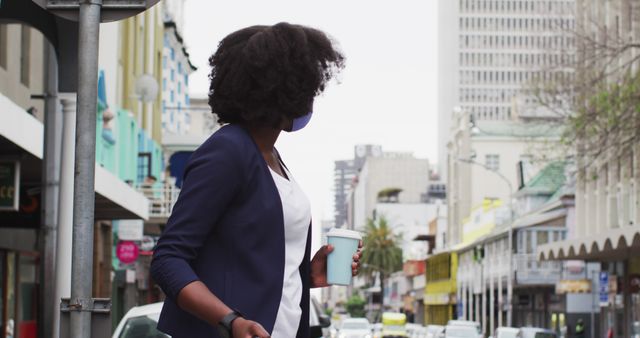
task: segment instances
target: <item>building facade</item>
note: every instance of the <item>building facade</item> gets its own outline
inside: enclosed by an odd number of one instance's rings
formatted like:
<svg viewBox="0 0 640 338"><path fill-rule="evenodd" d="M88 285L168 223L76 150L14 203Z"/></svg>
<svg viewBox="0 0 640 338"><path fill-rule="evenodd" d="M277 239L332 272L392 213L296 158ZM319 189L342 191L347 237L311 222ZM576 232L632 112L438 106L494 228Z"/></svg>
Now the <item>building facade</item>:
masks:
<svg viewBox="0 0 640 338"><path fill-rule="evenodd" d="M476 120L505 121L514 119L516 115L535 117L542 113L538 110L519 109L517 114L513 106L514 99L529 107L532 98L527 86L541 75L550 73L555 65L561 64L572 49L573 41L564 34L558 34L560 30L574 29L574 18L575 0L548 1L544 0L463 0L459 1L439 0L439 7L439 89L439 171L445 180L450 173L446 173L447 157L447 145L451 139L449 132L454 122L453 109L458 106L469 112Z"/></svg>
<svg viewBox="0 0 640 338"><path fill-rule="evenodd" d="M355 229L362 229L368 218L375 218L374 211L380 198L379 194L388 189L399 189L395 203L410 204L420 203L422 197L426 191L429 184L429 161L425 159L419 159L408 153L384 153L381 157L368 157L356 178L356 183L353 188L349 208L352 216L349 220L349 227Z"/></svg>
<svg viewBox="0 0 640 338"><path fill-rule="evenodd" d="M634 140L626 152L606 151L597 157L589 156L576 147L577 156L576 193L576 225L569 232L566 240L545 245L538 249L540 259L555 260L568 260L583 259L599 263L601 275L593 277L594 287L599 287L599 300L597 306L602 318L596 336L631 337L639 332L640 314L640 290L637 286L640 273L640 261L637 257L640 252L640 145ZM621 0L598 2L580 0L578 4L577 15L578 26L582 35L578 36L579 56L589 51L585 47L588 40L606 47L613 43L623 42L632 45L640 41L640 6L636 1ZM613 67L635 59L640 52L637 48L630 48L610 61ZM636 61L629 69L637 77L638 65ZM609 81L617 81L615 73Z"/></svg>
<svg viewBox="0 0 640 338"><path fill-rule="evenodd" d="M357 145L354 149L354 157L350 160L340 160L334 162L334 222L335 226L340 227L348 223L348 199L350 190L355 183L354 180L362 168L367 157L379 157L382 153L382 148L378 145Z"/></svg>

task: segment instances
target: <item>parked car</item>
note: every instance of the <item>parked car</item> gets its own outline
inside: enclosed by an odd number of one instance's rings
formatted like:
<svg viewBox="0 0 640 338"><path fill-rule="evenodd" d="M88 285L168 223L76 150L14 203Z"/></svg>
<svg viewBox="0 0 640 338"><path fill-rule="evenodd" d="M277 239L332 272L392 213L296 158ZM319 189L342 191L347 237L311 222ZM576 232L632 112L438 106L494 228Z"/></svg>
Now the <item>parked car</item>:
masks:
<svg viewBox="0 0 640 338"><path fill-rule="evenodd" d="M520 331L520 329L509 327L500 327L496 329L495 334L492 338L517 338Z"/></svg>
<svg viewBox="0 0 640 338"><path fill-rule="evenodd" d="M471 325L448 325L445 327L444 338L481 338L483 337L480 331L475 327Z"/></svg>
<svg viewBox="0 0 640 338"><path fill-rule="evenodd" d="M156 329L163 305L162 301L157 303L134 307L129 310L121 320L113 333L112 338L172 338ZM331 323L329 317L325 315L321 312L319 307L313 298L311 298L310 311L310 323L311 337L328 337L328 332L323 334L323 330L327 330Z"/></svg>
<svg viewBox="0 0 640 338"><path fill-rule="evenodd" d="M481 325L480 323L475 321L461 320L449 320L447 324L447 326L471 326L476 328L478 332L481 332Z"/></svg>
<svg viewBox="0 0 640 338"><path fill-rule="evenodd" d="M348 318L343 320L338 331L338 338L372 338L372 330L371 326L369 322L366 318Z"/></svg>
<svg viewBox="0 0 640 338"><path fill-rule="evenodd" d="M407 323L405 326L406 331L408 336L411 338L417 338L417 334L419 333L420 328L422 328L422 326L418 324L412 323Z"/></svg>
<svg viewBox="0 0 640 338"><path fill-rule="evenodd" d="M444 336L444 332L445 326L439 325L428 325L426 328L426 338L440 338Z"/></svg>
<svg viewBox="0 0 640 338"><path fill-rule="evenodd" d="M524 328L521 328L519 333L517 337L520 338L557 338L557 334L554 331L542 328L539 328L528 327Z"/></svg>
<svg viewBox="0 0 640 338"><path fill-rule="evenodd" d="M113 333L112 338L169 338L171 337L161 332L156 329L163 303L161 302L131 308L125 315L120 322Z"/></svg>

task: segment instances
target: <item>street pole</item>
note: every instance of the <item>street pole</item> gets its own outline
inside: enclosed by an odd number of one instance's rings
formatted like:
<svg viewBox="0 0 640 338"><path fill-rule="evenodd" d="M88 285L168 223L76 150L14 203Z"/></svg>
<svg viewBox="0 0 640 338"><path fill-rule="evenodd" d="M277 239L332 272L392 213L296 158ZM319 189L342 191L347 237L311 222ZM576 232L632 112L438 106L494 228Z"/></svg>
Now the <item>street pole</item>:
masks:
<svg viewBox="0 0 640 338"><path fill-rule="evenodd" d="M98 66L99 28L101 15L102 0L80 0L79 7L78 84L76 136L73 225L72 267L70 311L70 336L76 338L91 338L91 318L93 309L92 288L93 266L93 240L95 193L95 155Z"/></svg>

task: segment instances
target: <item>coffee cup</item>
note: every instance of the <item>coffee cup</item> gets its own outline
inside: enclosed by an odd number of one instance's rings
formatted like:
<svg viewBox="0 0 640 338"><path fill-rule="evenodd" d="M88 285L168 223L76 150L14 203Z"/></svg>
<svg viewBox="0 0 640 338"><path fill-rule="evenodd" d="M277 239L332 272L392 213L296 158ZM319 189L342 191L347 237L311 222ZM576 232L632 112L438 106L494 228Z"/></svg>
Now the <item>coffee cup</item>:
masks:
<svg viewBox="0 0 640 338"><path fill-rule="evenodd" d="M327 238L328 244L332 245L335 249L328 255L327 266L327 283L333 285L350 285L352 280L352 270L353 256L357 251L359 243L362 238L361 234L356 231L338 228L332 228L327 234Z"/></svg>

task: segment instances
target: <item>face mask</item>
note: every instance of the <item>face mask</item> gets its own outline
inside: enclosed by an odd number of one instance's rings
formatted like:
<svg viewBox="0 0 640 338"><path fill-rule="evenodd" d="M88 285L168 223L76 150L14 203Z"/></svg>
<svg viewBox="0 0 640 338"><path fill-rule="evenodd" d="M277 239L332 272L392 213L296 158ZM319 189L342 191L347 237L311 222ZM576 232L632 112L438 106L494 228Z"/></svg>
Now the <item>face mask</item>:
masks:
<svg viewBox="0 0 640 338"><path fill-rule="evenodd" d="M310 121L313 113L309 111L309 113L303 116L294 119L293 122L292 127L290 131L293 132L298 131L302 129L307 126L307 125Z"/></svg>

